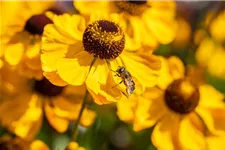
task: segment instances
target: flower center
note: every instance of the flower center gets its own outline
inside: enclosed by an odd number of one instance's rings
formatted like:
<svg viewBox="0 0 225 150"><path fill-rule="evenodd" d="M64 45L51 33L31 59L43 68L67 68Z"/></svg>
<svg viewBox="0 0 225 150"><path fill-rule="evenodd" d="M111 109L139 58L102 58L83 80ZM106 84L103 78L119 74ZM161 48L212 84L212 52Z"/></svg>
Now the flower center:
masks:
<svg viewBox="0 0 225 150"><path fill-rule="evenodd" d="M116 6L120 9L129 13L132 15L137 15L137 16L142 14L147 8L148 7L147 5L147 1L115 1Z"/></svg>
<svg viewBox="0 0 225 150"><path fill-rule="evenodd" d="M129 3L139 5L147 4L147 1L128 1Z"/></svg>
<svg viewBox="0 0 225 150"><path fill-rule="evenodd" d="M197 88L188 81L183 79L178 79L180 80L176 80L167 87L165 94L165 101L168 107L175 112L182 114L186 114L192 112L197 106L199 102L199 97L200 97L198 88Z"/></svg>
<svg viewBox="0 0 225 150"><path fill-rule="evenodd" d="M125 44L125 37L124 33L120 27L116 24L113 22L106 20L100 20L92 23L88 25L83 35L83 43L85 51L86 51L98 58L103 59L114 59L119 56L122 52L124 48Z"/></svg>
<svg viewBox="0 0 225 150"><path fill-rule="evenodd" d="M25 143L15 140L11 139L11 140L0 141L0 149L3 150L24 150L26 147Z"/></svg>
<svg viewBox="0 0 225 150"><path fill-rule="evenodd" d="M35 15L33 16L27 21L25 26L25 30L32 34L37 35L35 34L42 35L44 28L47 24L49 24L53 23L52 20L51 20L46 16L43 14L39 14L41 15Z"/></svg>
<svg viewBox="0 0 225 150"><path fill-rule="evenodd" d="M54 85L45 78L39 81L35 80L34 88L36 92L37 92L45 96L52 97L54 97L60 95L63 91L64 87L56 86Z"/></svg>

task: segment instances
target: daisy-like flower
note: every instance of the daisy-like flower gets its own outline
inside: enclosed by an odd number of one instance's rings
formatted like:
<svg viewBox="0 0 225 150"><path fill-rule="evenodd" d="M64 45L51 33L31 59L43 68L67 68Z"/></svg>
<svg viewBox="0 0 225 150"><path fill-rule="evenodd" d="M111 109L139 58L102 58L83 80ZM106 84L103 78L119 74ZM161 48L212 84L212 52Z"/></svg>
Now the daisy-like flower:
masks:
<svg viewBox="0 0 225 150"><path fill-rule="evenodd" d="M197 86L184 77L184 67L182 63L179 59L172 57L167 60L162 58L162 71L165 73L158 79L163 80L163 84L159 85L156 87L149 89L140 97L130 103L127 101L122 101L118 102L118 114L121 120L128 121L133 123L133 130L138 131L151 127L155 125L151 138L154 145L159 149L165 149L169 150L178 149L184 150L191 149L209 149L209 138L214 138L214 140L223 138L225 134L224 121L225 123L225 105L223 101L224 95L219 92L211 86L206 84L201 84ZM217 146L212 148L217 150ZM130 113L127 113L129 109Z"/></svg>
<svg viewBox="0 0 225 150"><path fill-rule="evenodd" d="M0 17L1 21L1 30L0 34L1 38L1 52L0 57L5 59L4 60L8 63L13 66L22 74L30 78L34 77L34 78L39 80L43 77L41 69L40 54L40 47L41 37L43 30L44 26L53 22L43 13L53 7L55 1L46 1L41 3L37 1L1 1L1 13Z"/></svg>
<svg viewBox="0 0 225 150"><path fill-rule="evenodd" d="M225 53L225 49L224 45L225 39L225 29L223 28L225 25L225 11L223 11L219 13L219 14L216 18L212 20L210 25L209 26L209 30L207 33L205 30L201 30L197 31L196 38L196 43L200 43L198 48L196 52L196 59L200 66L204 68L211 74L222 79L225 79L225 59L224 61ZM206 23L207 21L209 19L206 19Z"/></svg>
<svg viewBox="0 0 225 150"><path fill-rule="evenodd" d="M53 85L45 78L41 80L36 80L32 83L30 82L26 82L18 84L12 84L17 82L11 82L12 74L9 78L10 87L15 91L13 92L6 89L6 93L1 93L1 97L4 98L0 103L0 122L1 126L5 127L11 132L18 136L27 140L31 140L35 138L41 127L44 113L50 125L57 131L61 133L66 131L68 127L70 121L77 120L82 104L83 96L87 87L81 86L74 87L72 86L60 87ZM85 107L79 123L85 127L90 126L95 119L96 115L93 111ZM2 85L1 89L8 87L3 85L5 85L6 81L1 81ZM15 74L13 78L20 79ZM6 76L3 80L7 80Z"/></svg>
<svg viewBox="0 0 225 150"><path fill-rule="evenodd" d="M124 21L126 22L126 26L125 31L127 43L126 44L127 49L133 50L138 48L142 46L142 45L151 47L152 49L156 48L158 44L167 44L171 42L175 38L176 30L176 25L175 16L176 6L175 2L171 1L149 1L151 0L143 1L130 1L126 0L120 1L113 1L108 0L104 1L97 1L93 2L87 1L74 1L74 5L77 10L82 14L88 16L93 13L107 13L105 14L117 13L122 16L121 22Z"/></svg>
<svg viewBox="0 0 225 150"><path fill-rule="evenodd" d="M7 135L4 135L4 136L0 138L0 149L3 150L49 150L48 146L46 144L39 140L35 140L31 142L25 141L24 139L18 138L13 138Z"/></svg>
<svg viewBox="0 0 225 150"><path fill-rule="evenodd" d="M114 102L121 97L121 93L126 91L124 84L118 84L122 79L119 77L115 77L116 73L115 73L119 66L123 66L142 87L151 87L156 84L158 75L158 70L160 67L160 62L158 58L150 54L126 52L125 43L125 36L121 27L116 23L110 20L118 21L120 19L117 14L113 14L110 18L104 19L96 19L96 16L91 17L90 21L86 21L82 16L65 14L58 16L51 16L54 24L50 24L45 27L42 40L42 46L41 57L44 74L45 77L50 80L53 84L61 86L69 84L77 86L86 84L88 91L93 97L96 103L101 104Z"/></svg>

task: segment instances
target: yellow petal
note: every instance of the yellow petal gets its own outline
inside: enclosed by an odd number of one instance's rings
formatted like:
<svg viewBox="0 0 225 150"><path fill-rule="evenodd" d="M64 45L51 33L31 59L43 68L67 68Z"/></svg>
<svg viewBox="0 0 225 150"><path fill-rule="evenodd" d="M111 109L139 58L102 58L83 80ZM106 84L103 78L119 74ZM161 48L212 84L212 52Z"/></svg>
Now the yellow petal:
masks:
<svg viewBox="0 0 225 150"><path fill-rule="evenodd" d="M85 127L90 127L88 126L92 125L95 120L97 116L97 114L93 111L89 109L86 108L86 110L85 108L81 118L80 123L81 125Z"/></svg>
<svg viewBox="0 0 225 150"><path fill-rule="evenodd" d="M40 129L42 122L42 104L38 96L34 94L35 95L21 95L16 99L12 100L14 101L9 100L5 102L7 103L2 103L0 106L0 119L3 126L7 127L8 130L20 137L30 140L34 138L36 136Z"/></svg>
<svg viewBox="0 0 225 150"><path fill-rule="evenodd" d="M101 105L102 104L110 103L115 102L119 99L121 98L121 93L120 89L116 86L115 86L116 84L113 79L112 74L110 71L108 76L106 84L102 84L96 83L97 82L92 83L88 81L86 83L88 89L93 98L96 103Z"/></svg>
<svg viewBox="0 0 225 150"><path fill-rule="evenodd" d="M24 5L24 9L27 9L31 15L34 14L38 14L42 13L46 10L54 6L55 2L56 1L43 1L43 3L40 3L36 1L26 1Z"/></svg>
<svg viewBox="0 0 225 150"><path fill-rule="evenodd" d="M160 76L158 77L158 81L157 85L162 89L166 89L169 84L173 81L173 79L170 73L170 70L168 62L164 57L160 57L161 63Z"/></svg>
<svg viewBox="0 0 225 150"><path fill-rule="evenodd" d="M30 58L25 58L24 57L23 62L24 60L28 68L30 68L32 71L32 69L35 70L41 70L41 62L39 52L35 57L28 59Z"/></svg>
<svg viewBox="0 0 225 150"><path fill-rule="evenodd" d="M225 128L225 110L224 108L222 109L212 109L210 110L214 120L215 128L217 130L222 132L224 136Z"/></svg>
<svg viewBox="0 0 225 150"><path fill-rule="evenodd" d="M109 12L110 8L111 4L110 6L110 1L74 1L74 7L78 10L79 10L80 13L86 15L90 15L92 13L102 12L106 13Z"/></svg>
<svg viewBox="0 0 225 150"><path fill-rule="evenodd" d="M45 103L44 108L46 116L50 125L57 131L61 133L65 132L68 129L69 121L66 119L61 118L57 116L56 115L48 100L46 100Z"/></svg>
<svg viewBox="0 0 225 150"><path fill-rule="evenodd" d="M25 21L26 20L20 20L21 18L19 13L16 12L21 11L21 7L22 9L24 5L24 2L20 1L1 1L1 13L0 18L1 24L0 22L1 27L0 34L3 35L13 35L17 32L21 31L23 29L23 25ZM1 39L2 41L2 36ZM13 25L15 26L12 26ZM9 30L10 29L12 30Z"/></svg>
<svg viewBox="0 0 225 150"><path fill-rule="evenodd" d="M129 21L129 25L125 31L126 35L125 34L126 39L125 46L126 50L137 50L142 47L143 36L142 31L144 27L142 26L144 26L142 20L138 17L134 17L130 16ZM151 41L150 39L149 42Z"/></svg>
<svg viewBox="0 0 225 150"><path fill-rule="evenodd" d="M62 15L58 15L60 16L55 15L53 18L53 22L56 29L65 37L67 37L72 40L72 39L80 41L82 39L83 33L85 29L85 20L82 16L78 15L74 15L64 14ZM67 40L66 42L68 42Z"/></svg>
<svg viewBox="0 0 225 150"><path fill-rule="evenodd" d="M72 38L72 37L64 35L56 28L54 24L47 24L44 29L42 41L43 43L42 49L45 51L46 50L51 50L51 46L54 47L53 50L55 49L54 43L57 44L58 44L58 51L61 45L62 48L63 47L65 43L66 44L73 44L77 42L78 41L80 41ZM47 45L44 45L45 44Z"/></svg>
<svg viewBox="0 0 225 150"><path fill-rule="evenodd" d="M55 72L57 71L53 72L44 72L43 75L53 84L57 86L64 86L68 84L68 83L63 80L62 81L62 77L61 79L58 74Z"/></svg>
<svg viewBox="0 0 225 150"><path fill-rule="evenodd" d="M177 57L173 56L167 59L160 57L162 64L161 70L160 71L160 75L158 79L158 86L163 89L166 89L169 84L173 81L177 79L183 78L185 70L184 65L180 59Z"/></svg>
<svg viewBox="0 0 225 150"><path fill-rule="evenodd" d="M178 57L174 56L173 56L169 58L168 57L168 62L170 70L170 72L174 80L179 79L184 77L185 72L185 68L183 62Z"/></svg>
<svg viewBox="0 0 225 150"><path fill-rule="evenodd" d="M87 52L83 51L79 53L78 53L75 58L62 58L57 61L57 74L66 82L72 85L76 85L76 86L84 84L85 81L88 75L91 63L93 61L94 57Z"/></svg>
<svg viewBox="0 0 225 150"><path fill-rule="evenodd" d="M36 140L32 142L30 146L30 150L49 150L48 146L46 144L39 140Z"/></svg>
<svg viewBox="0 0 225 150"><path fill-rule="evenodd" d="M164 96L163 91L156 88L151 88L146 91L142 97L139 97L138 102L138 104L136 108L134 123L133 128L136 131L140 131L144 129L149 128L156 124L156 123L167 111L166 107L164 103Z"/></svg>
<svg viewBox="0 0 225 150"><path fill-rule="evenodd" d="M54 111L55 115L61 118L69 120L77 120L79 115L82 103L84 96L84 94L79 93L79 95L67 95L68 97L68 99L65 94L65 97L60 96L53 99L52 102L54 107L51 109ZM96 116L95 112L87 108L84 108L80 122L80 124L86 127L90 126L94 121L96 117ZM69 98L69 96L71 96L70 100ZM79 88L78 86L77 89Z"/></svg>
<svg viewBox="0 0 225 150"><path fill-rule="evenodd" d="M177 48L182 48L187 45L190 40L191 36L191 27L189 23L184 18L180 17L179 16L177 20L178 26L178 32L176 32L176 36L172 44ZM180 34L181 33L183 34Z"/></svg>
<svg viewBox="0 0 225 150"><path fill-rule="evenodd" d="M41 47L41 42L39 38L37 39L35 39L35 43L34 43L27 45L26 46L26 56L31 59L32 58L38 56L39 56Z"/></svg>
<svg viewBox="0 0 225 150"><path fill-rule="evenodd" d="M224 61L225 53L225 48L224 48L221 46L217 48L215 52L214 50L214 54L211 57L211 58L208 63L208 72L222 79L225 79L225 59Z"/></svg>
<svg viewBox="0 0 225 150"><path fill-rule="evenodd" d="M179 135L179 139L181 146L185 149L206 149L206 142L203 133L197 129L197 127L193 125L193 124L190 117L186 117L180 122Z"/></svg>
<svg viewBox="0 0 225 150"><path fill-rule="evenodd" d="M225 143L224 145L225 137L225 136L210 136L206 138L208 146L208 149L211 150L216 150L214 149L219 150L224 150L225 148Z"/></svg>
<svg viewBox="0 0 225 150"><path fill-rule="evenodd" d="M78 143L74 142L70 142L65 149L66 150L86 150L84 148L79 146Z"/></svg>
<svg viewBox="0 0 225 150"><path fill-rule="evenodd" d="M67 50L65 49L64 51L63 49L60 51L55 51L43 52L45 53L41 54L41 58L42 66L43 71L47 72L51 72L56 71L56 64L58 59L63 58L66 54Z"/></svg>
<svg viewBox="0 0 225 150"><path fill-rule="evenodd" d="M214 18L210 26L210 32L214 38L216 38L219 42L223 42L225 39L225 28L224 30L225 22L225 12L224 10L221 12L220 13L215 19Z"/></svg>
<svg viewBox="0 0 225 150"><path fill-rule="evenodd" d="M161 9L155 8L153 6L153 8L146 12L143 16L143 18L147 26L147 28L150 32L151 31L161 44L166 44L170 43L174 39L176 34L177 26L175 19L169 15L168 16L166 14L165 16L163 15L168 13L169 14L167 10L166 12Z"/></svg>
<svg viewBox="0 0 225 150"><path fill-rule="evenodd" d="M5 55L4 53L5 59L10 65L17 65L20 61L23 55L24 51L24 45L21 43L15 43L17 44L12 44L8 45L6 49L5 50Z"/></svg>
<svg viewBox="0 0 225 150"><path fill-rule="evenodd" d="M40 58L37 55L37 57L30 59L29 59L25 57L23 57L17 68L20 75L24 76L28 78L34 78L38 80L41 80L43 77L41 66Z"/></svg>
<svg viewBox="0 0 225 150"><path fill-rule="evenodd" d="M108 78L108 74L109 70L106 62L104 61L106 60L97 59L93 65L92 66L87 79L88 84L92 84L90 83L97 84L106 84L107 78ZM91 85L88 86L91 87ZM94 85L93 88L95 87Z"/></svg>
<svg viewBox="0 0 225 150"><path fill-rule="evenodd" d="M225 107L224 109L220 108L222 109L209 109L200 108L196 109L196 111L203 120L208 129L212 134L217 135L224 135L225 133Z"/></svg>
<svg viewBox="0 0 225 150"><path fill-rule="evenodd" d="M96 93L90 89L88 88L89 93L90 93L93 98L94 102L98 104L99 105L105 104L109 104L113 102L116 102L118 97L117 93L113 91L111 90L113 90L112 87L109 87L106 85L101 87L103 87L103 90L99 90L99 91L100 92ZM109 89L114 95L109 94L107 91L109 91ZM115 95L114 93L116 93Z"/></svg>
<svg viewBox="0 0 225 150"><path fill-rule="evenodd" d="M127 53L124 53L120 55L123 62L128 72L130 72L131 76L135 77L142 85L147 87L151 87L157 84L158 70L161 66L160 62L158 58L144 55L135 55Z"/></svg>
<svg viewBox="0 0 225 150"><path fill-rule="evenodd" d="M166 150L171 150L175 149L175 147L174 142L177 135L177 127L179 123L178 118L179 117L175 116L168 114L169 115L165 115L156 125L153 131L151 139L154 146L159 149Z"/></svg>
<svg viewBox="0 0 225 150"><path fill-rule="evenodd" d="M134 120L135 114L135 110L137 102L137 99L133 99L135 98L131 99L123 99L118 101L117 104L117 114L120 119L121 120L125 122L132 122Z"/></svg>
<svg viewBox="0 0 225 150"><path fill-rule="evenodd" d="M211 58L213 55L215 51L216 48L217 50L217 47L214 42L210 39L209 38L205 38L201 43L197 50L196 54L196 58L198 62L201 66L207 66L208 62Z"/></svg>
<svg viewBox="0 0 225 150"><path fill-rule="evenodd" d="M163 10L171 13L165 14L163 15L168 17L170 16L174 16L176 11L176 2L174 1L147 1L148 4L154 8L159 10Z"/></svg>
<svg viewBox="0 0 225 150"><path fill-rule="evenodd" d="M224 97L224 95L215 89L215 88L208 84L204 84L204 85L199 86L200 97L199 106L207 108L224 108L225 105L223 101Z"/></svg>
<svg viewBox="0 0 225 150"><path fill-rule="evenodd" d="M146 45L152 49L153 50L155 50L159 44L159 43L153 32L150 31L145 28L143 30L142 28L142 33L143 41L142 41L144 46L146 46ZM143 50L146 51L146 48Z"/></svg>
<svg viewBox="0 0 225 150"><path fill-rule="evenodd" d="M67 119L70 120L75 120L77 119L83 98L82 96L76 97L78 98L74 97L73 99L68 99L65 97L59 96L52 99L53 108L51 109L54 111L55 115L61 118Z"/></svg>
<svg viewBox="0 0 225 150"><path fill-rule="evenodd" d="M62 58L66 56L68 57L72 57L83 49L81 45L81 41L72 39L71 38L64 35L56 29L54 25L50 24L45 27L45 28L42 39L42 47L41 45L42 53L41 58L43 66L43 70L47 72L55 71L56 69L56 63L59 58Z"/></svg>

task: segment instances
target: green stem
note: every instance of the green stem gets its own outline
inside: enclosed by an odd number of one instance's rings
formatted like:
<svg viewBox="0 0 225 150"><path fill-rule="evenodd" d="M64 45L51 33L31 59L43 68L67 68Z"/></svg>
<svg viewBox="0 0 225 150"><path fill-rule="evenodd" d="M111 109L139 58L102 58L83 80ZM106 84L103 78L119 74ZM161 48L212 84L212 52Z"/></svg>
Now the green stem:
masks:
<svg viewBox="0 0 225 150"><path fill-rule="evenodd" d="M88 95L88 91L86 90L83 100L81 108L79 113L78 118L74 125L72 132L71 140L69 141L76 141L78 134L78 130L79 132L78 127L79 123L82 116L82 114L86 104Z"/></svg>

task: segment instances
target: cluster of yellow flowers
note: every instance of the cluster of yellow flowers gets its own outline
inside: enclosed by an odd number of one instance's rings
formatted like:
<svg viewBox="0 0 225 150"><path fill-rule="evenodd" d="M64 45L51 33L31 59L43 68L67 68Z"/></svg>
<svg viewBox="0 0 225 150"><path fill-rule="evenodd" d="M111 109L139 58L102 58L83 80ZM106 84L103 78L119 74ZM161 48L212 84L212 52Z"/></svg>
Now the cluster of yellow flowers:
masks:
<svg viewBox="0 0 225 150"><path fill-rule="evenodd" d="M133 124L133 130L138 132L148 128L154 127L150 140L157 149L168 150L206 150L225 150L225 110L224 95L206 82L200 70L207 71L225 80L225 51L224 47L225 37L225 11L209 13L201 30L196 31L194 42L198 46L196 56L198 66L185 66L181 59L176 56L164 57L153 53L162 44L184 45L190 41L190 25L181 18L176 19L176 1L74 1L73 4L78 13L66 12L57 9L54 1L1 1L1 10L0 19L1 27L0 34L1 38L0 61L0 125L6 128L9 132L14 134L18 138L6 137L0 138L0 148L10 149L10 145L15 148L20 145L21 149L29 149L34 150L49 149L43 142L35 140L45 118L48 122L57 132L62 133L67 132L70 122L75 122L75 126L71 140L66 149L71 150L84 150L72 140L76 139L76 132L78 124L87 127L91 126L97 117L97 113L85 105L93 102L98 105L115 103L119 120Z"/></svg>

